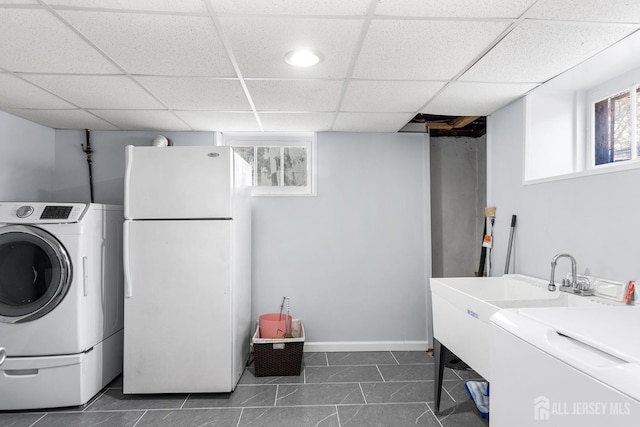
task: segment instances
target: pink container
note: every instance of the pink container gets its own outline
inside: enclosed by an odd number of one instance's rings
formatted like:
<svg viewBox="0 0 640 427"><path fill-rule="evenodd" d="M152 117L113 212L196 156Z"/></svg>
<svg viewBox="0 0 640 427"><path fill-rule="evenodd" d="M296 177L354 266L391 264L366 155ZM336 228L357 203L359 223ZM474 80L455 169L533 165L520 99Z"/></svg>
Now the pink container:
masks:
<svg viewBox="0 0 640 427"><path fill-rule="evenodd" d="M260 338L282 338L285 333L290 332L292 319L290 315L275 313L270 313L268 314L264 314L259 317L259 324Z"/></svg>

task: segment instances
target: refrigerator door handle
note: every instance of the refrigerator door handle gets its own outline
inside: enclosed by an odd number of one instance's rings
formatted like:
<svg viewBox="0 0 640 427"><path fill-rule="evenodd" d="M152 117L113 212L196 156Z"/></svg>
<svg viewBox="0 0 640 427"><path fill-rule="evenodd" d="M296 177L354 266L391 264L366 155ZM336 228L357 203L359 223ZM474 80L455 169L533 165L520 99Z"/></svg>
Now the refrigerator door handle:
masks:
<svg viewBox="0 0 640 427"><path fill-rule="evenodd" d="M130 181L131 173L133 158L133 145L127 145L125 149L125 161L126 167L125 171L124 200L124 211L125 219L129 218L130 195Z"/></svg>
<svg viewBox="0 0 640 427"><path fill-rule="evenodd" d="M123 225L123 259L124 281L124 294L125 298L132 298L132 292L130 272L129 251L129 231L130 221L126 220Z"/></svg>

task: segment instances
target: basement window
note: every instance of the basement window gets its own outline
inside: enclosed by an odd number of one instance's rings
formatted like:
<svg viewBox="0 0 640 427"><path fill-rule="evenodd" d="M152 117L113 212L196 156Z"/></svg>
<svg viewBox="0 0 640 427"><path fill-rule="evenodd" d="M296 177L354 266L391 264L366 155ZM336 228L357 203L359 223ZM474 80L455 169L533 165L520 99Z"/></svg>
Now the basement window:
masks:
<svg viewBox="0 0 640 427"><path fill-rule="evenodd" d="M612 172L640 167L640 69L635 69L590 88L582 89L579 80L573 88L566 80L559 80L557 84L545 84L530 93L526 98L525 182L536 182Z"/></svg>
<svg viewBox="0 0 640 427"><path fill-rule="evenodd" d="M635 85L629 88L597 101L592 104L593 118L593 164L596 166L631 160L638 157L638 138L639 134L638 123L638 105L640 88Z"/></svg>
<svg viewBox="0 0 640 427"><path fill-rule="evenodd" d="M252 195L257 196L276 196L315 195L315 134L311 133L279 134L257 133L224 133L221 144L229 146L252 166L253 173L252 180L253 186Z"/></svg>

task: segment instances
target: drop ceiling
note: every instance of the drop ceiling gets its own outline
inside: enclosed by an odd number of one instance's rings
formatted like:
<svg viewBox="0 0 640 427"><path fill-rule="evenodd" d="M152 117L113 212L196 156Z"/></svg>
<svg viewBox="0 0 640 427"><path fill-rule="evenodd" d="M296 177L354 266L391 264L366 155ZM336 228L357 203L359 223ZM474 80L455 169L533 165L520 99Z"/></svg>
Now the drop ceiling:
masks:
<svg viewBox="0 0 640 427"><path fill-rule="evenodd" d="M640 1L621 0L312 0L0 0L0 109L49 127L67 129L188 131L193 130L239 131L307 131L396 132L417 115L487 116L543 83L640 29ZM323 60L315 67L297 69L284 62L286 52L303 47L322 52Z"/></svg>

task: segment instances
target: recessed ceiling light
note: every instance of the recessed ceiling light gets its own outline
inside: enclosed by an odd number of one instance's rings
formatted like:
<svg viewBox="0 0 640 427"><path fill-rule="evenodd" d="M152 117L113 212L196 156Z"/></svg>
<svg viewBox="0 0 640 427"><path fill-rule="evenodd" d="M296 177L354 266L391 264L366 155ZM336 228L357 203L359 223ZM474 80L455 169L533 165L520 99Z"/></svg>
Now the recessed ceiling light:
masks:
<svg viewBox="0 0 640 427"><path fill-rule="evenodd" d="M315 51L303 49L288 52L285 56L285 61L289 64L298 67L308 67L318 64L322 59L322 55Z"/></svg>

